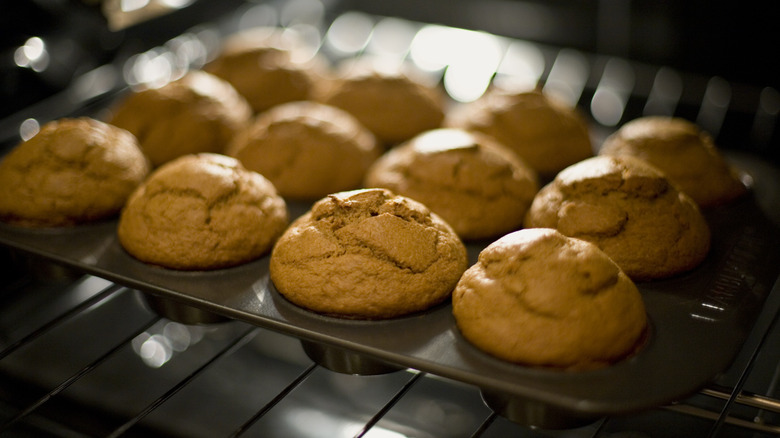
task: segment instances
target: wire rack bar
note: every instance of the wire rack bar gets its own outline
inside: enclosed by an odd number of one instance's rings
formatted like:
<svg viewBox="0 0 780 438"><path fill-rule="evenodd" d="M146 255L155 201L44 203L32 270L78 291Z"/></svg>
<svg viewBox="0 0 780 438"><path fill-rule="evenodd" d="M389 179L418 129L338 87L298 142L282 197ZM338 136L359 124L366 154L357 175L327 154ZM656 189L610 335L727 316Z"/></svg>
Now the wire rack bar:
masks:
<svg viewBox="0 0 780 438"><path fill-rule="evenodd" d="M677 405L664 406L663 409L709 420L718 421L721 417L723 423L740 427L745 429L768 434L776 435L780 435L780 426L775 426L757 422L737 418L729 415L725 415L702 408L685 404L675 404ZM720 428L712 432L719 433ZM709 436L716 436L711 434Z"/></svg>
<svg viewBox="0 0 780 438"><path fill-rule="evenodd" d="M243 434L253 425L269 411L281 401L304 381L308 378L308 376L319 366L315 363L312 364L270 401L265 405L253 416L233 432L230 436L231 438L240 436Z"/></svg>
<svg viewBox="0 0 780 438"><path fill-rule="evenodd" d="M1 360L28 343L32 342L49 331L59 326L95 304L102 301L124 287L112 284L69 310L52 319L48 322L32 332L11 344L0 352L0 360Z"/></svg>
<svg viewBox="0 0 780 438"><path fill-rule="evenodd" d="M24 409L6 423L0 427L0 433L2 433L14 424L27 416L36 410L52 398L66 389L81 378L96 368L126 346L130 344L133 339L157 323L161 318L155 317L133 333L118 343L112 348L97 359L84 367L53 389L48 393Z"/></svg>
<svg viewBox="0 0 780 438"><path fill-rule="evenodd" d="M491 412L480 425L478 429L471 435L471 438L478 438L482 436L490 427L496 419L498 415L496 412L491 411Z"/></svg>
<svg viewBox="0 0 780 438"><path fill-rule="evenodd" d="M743 405L780 414L780 400L770 397L743 391L734 397L734 402ZM728 388L714 387L701 389L700 394L723 400L728 400L731 396L731 392Z"/></svg>
<svg viewBox="0 0 780 438"><path fill-rule="evenodd" d="M201 374L212 365L216 363L219 359L232 353L242 347L258 332L259 328L252 326L245 331L212 357L205 363L189 375L180 381L173 387L149 405L135 416L114 430L108 437L113 438L119 437L169 399Z"/></svg>
<svg viewBox="0 0 780 438"><path fill-rule="evenodd" d="M767 339L777 325L778 321L780 317L780 313L775 313L769 325L762 333L759 341L751 353L750 357L723 408L714 424L709 436L713 437L717 436L726 420L729 415L732 406L742 392L742 389L750 374L755 364L758 355L765 344Z"/></svg>
<svg viewBox="0 0 780 438"><path fill-rule="evenodd" d="M412 377L372 418L368 421L360 431L353 436L356 438L360 438L364 436L395 404L403 398L403 396L427 373L417 372Z"/></svg>

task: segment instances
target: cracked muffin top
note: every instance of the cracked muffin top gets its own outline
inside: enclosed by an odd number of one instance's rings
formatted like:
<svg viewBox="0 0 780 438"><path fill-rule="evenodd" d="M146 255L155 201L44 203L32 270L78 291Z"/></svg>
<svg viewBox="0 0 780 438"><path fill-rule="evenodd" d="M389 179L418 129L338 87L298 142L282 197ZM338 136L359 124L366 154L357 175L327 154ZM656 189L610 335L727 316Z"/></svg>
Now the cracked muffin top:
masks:
<svg viewBox="0 0 780 438"><path fill-rule="evenodd" d="M699 265L707 255L710 245L710 232L706 221L695 202L686 194L680 191L660 170L637 158L597 156L568 167L558 174L556 178L539 191L526 215L524 227L555 228L566 236L580 238L594 243L611 257L634 281L664 278L690 270Z"/></svg>
<svg viewBox="0 0 780 438"><path fill-rule="evenodd" d="M37 227L71 226L116 216L133 190L144 180L150 171L148 161L141 151L135 137L127 131L90 118L62 119L44 124L38 134L14 148L0 163L0 220L20 226Z"/></svg>
<svg viewBox="0 0 780 438"><path fill-rule="evenodd" d="M693 123L681 118L656 116L649 116L633 120L625 124L605 140L599 154L615 156L633 156L644 160L660 169L686 193L703 208L725 204L745 194L747 190L736 170L731 167L715 145L712 137Z"/></svg>
<svg viewBox="0 0 780 438"><path fill-rule="evenodd" d="M361 319L378 319L395 317L427 309L443 301L448 297L467 265L466 251L463 244L448 224L422 204L384 189L362 189L329 195L315 203L309 212L300 217L286 230L273 249L270 262L270 276L278 291L296 305L320 313L338 317Z"/></svg>
<svg viewBox="0 0 780 438"><path fill-rule="evenodd" d="M179 270L208 270L228 267L251 261L268 252L289 221L286 204L269 181L259 174L245 169L236 159L216 154L196 154L183 156L160 167L133 193L121 215L118 230L119 241L129 254L146 263Z"/></svg>
<svg viewBox="0 0 780 438"><path fill-rule="evenodd" d="M593 369L609 365L630 355L640 348L646 335L647 319L643 300L636 286L614 261L592 243L565 236L556 230L536 228L510 233L485 248L479 255L478 262L465 272L453 293L453 312L458 327L465 338L482 350L502 359L516 363L573 370Z"/></svg>
<svg viewBox="0 0 780 438"><path fill-rule="evenodd" d="M520 228L525 214L539 188L536 172L503 145L481 133L455 129L437 129L423 133L385 153L369 170L364 183L364 187L384 187L396 193L419 201L441 216L465 241L499 236Z"/></svg>

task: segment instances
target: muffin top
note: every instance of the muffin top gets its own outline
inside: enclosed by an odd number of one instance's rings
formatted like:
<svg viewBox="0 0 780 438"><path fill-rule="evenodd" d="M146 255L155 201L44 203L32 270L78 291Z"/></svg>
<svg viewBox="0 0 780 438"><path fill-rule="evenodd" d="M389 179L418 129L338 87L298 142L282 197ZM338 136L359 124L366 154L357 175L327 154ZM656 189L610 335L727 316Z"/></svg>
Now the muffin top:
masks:
<svg viewBox="0 0 780 438"><path fill-rule="evenodd" d="M476 101L457 107L448 114L444 122L444 126L480 131L492 136L507 146L528 163L542 178L552 178L558 172L568 166L594 155L587 122L576 108L569 105L536 89L521 91L507 91L499 89L493 89Z"/></svg>
<svg viewBox="0 0 780 438"><path fill-rule="evenodd" d="M571 166L559 173L555 179L540 190L527 213L524 223L525 227L555 228L566 236L581 238L595 243L603 250L635 281L667 277L692 269L702 262L709 250L710 242L709 228L696 203L687 195L679 191L660 170L637 158L597 156Z"/></svg>
<svg viewBox="0 0 780 438"><path fill-rule="evenodd" d="M228 154L239 159L245 167L258 172L271 180L281 195L287 198L307 200L316 200L331 193L359 188L368 167L382 152L371 132L357 121L352 115L338 108L309 101L299 101L279 105L260 114L250 126L238 134L228 148Z"/></svg>
<svg viewBox="0 0 780 438"><path fill-rule="evenodd" d="M229 267L250 261L268 252L289 221L286 204L269 181L256 172L246 170L236 159L216 154L194 154L180 157L156 169L143 184L133 193L121 215L118 230L119 242L132 255L143 262L173 269L188 270L205 270Z"/></svg>
<svg viewBox="0 0 780 438"><path fill-rule="evenodd" d="M16 146L0 163L0 220L17 225L36 227L70 226L105 218L116 215L125 203L129 195L149 174L149 163L141 151L135 137L127 131L93 119L85 118L61 119L44 124L38 134Z"/></svg>
<svg viewBox="0 0 780 438"><path fill-rule="evenodd" d="M424 131L440 127L444 117L444 102L442 93L435 87L427 84L403 66L388 68L383 68L367 60L345 63L338 71L320 98L324 103L341 108L350 113L372 132L383 145L391 146L406 140Z"/></svg>
<svg viewBox="0 0 780 438"><path fill-rule="evenodd" d="M481 133L455 129L438 129L427 131L388 151L372 165L367 174L364 185L368 187L385 187L396 193L419 201L438 214L455 230L462 239L478 239L496 236L520 228L525 213L539 188L535 171L507 148L493 139Z"/></svg>
<svg viewBox="0 0 780 438"><path fill-rule="evenodd" d="M317 86L317 81L328 73L327 63L320 58L313 56L313 49L308 47L293 31L271 27L256 27L234 34L226 40L216 58L204 66L204 70L226 80L248 101L254 112L259 113L279 104L312 98Z"/></svg>
<svg viewBox="0 0 780 438"><path fill-rule="evenodd" d="M142 149L155 167L183 155L199 153L222 153L234 135L250 121L252 111L248 103L229 83L211 74L198 70L187 73L184 77L158 88L149 88L130 93L114 107L110 123L128 130L138 138Z"/></svg>
<svg viewBox="0 0 780 438"><path fill-rule="evenodd" d="M329 195L314 204L311 209L292 224L276 244L271 255L270 268L271 279L280 293L298 306L320 313L347 318L377 319L394 317L424 310L447 299L467 264L465 247L451 228L422 204L384 189L362 189Z"/></svg>
<svg viewBox="0 0 780 438"><path fill-rule="evenodd" d="M606 366L626 357L637 350L647 328L647 318L642 298L636 286L609 257L594 244L566 236L552 229L533 228L517 231L504 236L484 249L480 254L477 262L464 273L453 294L453 313L459 328L464 337L479 348L499 358L520 364L582 370Z"/></svg>
<svg viewBox="0 0 780 438"><path fill-rule="evenodd" d="M650 116L633 120L625 124L605 140L599 154L615 156L632 156L643 159L661 170L686 193L690 196L702 207L709 207L726 203L746 193L747 189L740 179L735 169L730 166L715 145L710 135L688 120L674 117Z"/></svg>

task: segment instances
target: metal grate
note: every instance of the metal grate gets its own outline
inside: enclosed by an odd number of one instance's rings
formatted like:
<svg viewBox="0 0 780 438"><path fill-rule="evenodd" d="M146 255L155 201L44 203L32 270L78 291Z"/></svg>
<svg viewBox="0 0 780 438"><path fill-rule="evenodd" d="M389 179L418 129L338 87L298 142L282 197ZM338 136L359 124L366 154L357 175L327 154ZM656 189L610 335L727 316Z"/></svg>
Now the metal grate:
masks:
<svg viewBox="0 0 780 438"><path fill-rule="evenodd" d="M4 292L0 323L3 344L0 353L0 436L228 436L365 437L402 436L461 437L536 436L609 437L630 431L645 436L669 436L669 425L687 436L770 436L779 434L780 401L775 398L778 360L772 348L780 338L775 315L766 315L747 344L744 355L728 373L738 376L735 386L712 386L680 403L634 416L608 418L578 429L552 432L534 430L508 421L490 411L481 401L478 389L410 369L379 376L347 376L323 369L305 357L298 340L235 321L190 327L160 317L146 307L139 292L93 277L46 278L37 273L28 275L23 283ZM757 383L764 386L761 392L744 389Z"/></svg>
<svg viewBox="0 0 780 438"><path fill-rule="evenodd" d="M497 416L481 401L480 389L410 369L377 376L356 376L334 373L311 362L296 339L236 321L189 326L162 318L148 308L141 293L96 277L81 275L10 251L0 256L3 266L0 316L0 436L147 436L444 437L555 436L582 437L653 436L780 436L780 404L777 392L780 369L780 330L777 326L780 290L777 283L735 364L711 386L679 403L625 417L607 418L578 429L552 432L530 429ZM527 81L543 83L547 91L557 93L588 111L599 138L629 118L642 114L677 114L698 122L715 135L724 147L757 154L770 161L777 155L776 128L780 98L776 90L731 84L719 78L699 78L669 69L532 44L481 33L351 12L338 16L323 29L321 22L295 23L297 29L314 38L321 52L336 60L347 56L384 54L411 60L441 37L475 50L445 52L427 71L457 100L475 99L490 81ZM169 59L200 54L180 61L194 66L206 59L225 23L209 28L203 26L143 55L94 71L75 87L31 109L40 122L61 115L95 111L127 84L116 75L128 64L148 61L152 55ZM231 23L278 25L283 13L264 4L241 9L241 16L226 20ZM3 139L18 135L23 115L2 121ZM465 55L480 56L482 69L468 71ZM187 44L196 51L175 50ZM108 85L97 78L116 78Z"/></svg>

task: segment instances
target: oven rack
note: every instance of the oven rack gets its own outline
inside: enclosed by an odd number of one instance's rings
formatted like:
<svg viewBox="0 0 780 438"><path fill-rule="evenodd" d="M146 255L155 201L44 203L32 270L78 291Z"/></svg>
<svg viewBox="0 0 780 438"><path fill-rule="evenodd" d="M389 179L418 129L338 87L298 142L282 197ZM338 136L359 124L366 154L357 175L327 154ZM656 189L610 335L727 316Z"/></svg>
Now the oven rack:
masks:
<svg viewBox="0 0 780 438"><path fill-rule="evenodd" d="M605 437L636 430L638 418L663 418L662 427L683 427L688 437L780 436L780 402L775 394L779 370L774 370L769 381L759 378L761 390L755 390L754 374L767 374L761 367L778 367L777 353L770 350L780 339L776 311L764 314L733 367L722 378L689 399L646 413L601 419L592 424L563 431L535 430L506 420L483 404L478 389L411 369L380 376L343 375L323 368L306 357L296 339L237 321L191 326L176 323L156 314L145 305L140 292L88 275L82 276L55 265L34 261L34 266L2 295L0 367L0 437L44 433L48 436L268 436L339 436L403 436L411 428L420 427L419 410L453 411L449 416L441 411L412 436L540 436ZM310 411L311 420L297 424L295 412L324 396L326 421ZM238 380L250 375L259 389L273 386L259 398ZM76 352L86 335L98 346L88 353ZM461 414L457 430L446 430L446 422ZM775 308L780 294L776 290L767 306ZM122 320L112 327L104 322L116 319L121 308ZM25 314L22 309L43 309ZM329 379L343 382L335 387ZM651 431L637 429L656 437ZM11 262L20 263L17 255Z"/></svg>

